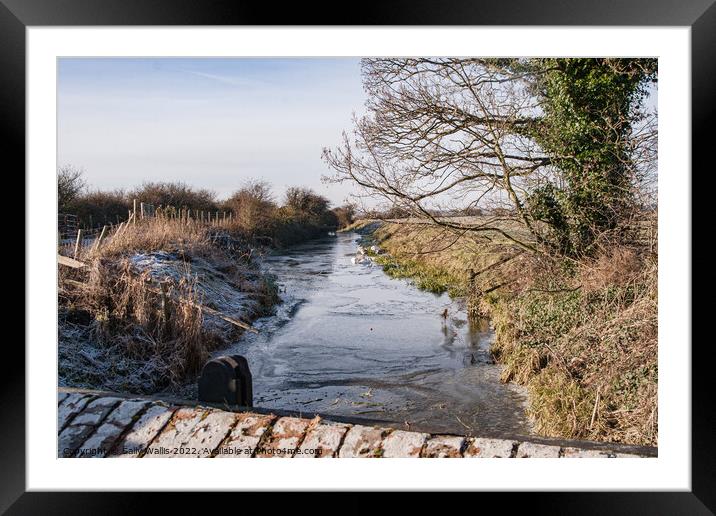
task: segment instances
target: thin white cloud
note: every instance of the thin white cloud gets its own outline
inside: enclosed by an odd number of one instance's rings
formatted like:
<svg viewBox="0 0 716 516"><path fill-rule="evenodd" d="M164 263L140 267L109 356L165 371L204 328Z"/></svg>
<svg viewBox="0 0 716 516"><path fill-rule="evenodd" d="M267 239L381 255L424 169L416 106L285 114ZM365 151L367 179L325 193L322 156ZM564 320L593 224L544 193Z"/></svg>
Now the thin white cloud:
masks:
<svg viewBox="0 0 716 516"><path fill-rule="evenodd" d="M231 76L208 73L194 70L182 69L177 69L179 71L225 84L235 86L252 88L257 87L262 87L267 85L267 83L253 79L249 79L236 76Z"/></svg>

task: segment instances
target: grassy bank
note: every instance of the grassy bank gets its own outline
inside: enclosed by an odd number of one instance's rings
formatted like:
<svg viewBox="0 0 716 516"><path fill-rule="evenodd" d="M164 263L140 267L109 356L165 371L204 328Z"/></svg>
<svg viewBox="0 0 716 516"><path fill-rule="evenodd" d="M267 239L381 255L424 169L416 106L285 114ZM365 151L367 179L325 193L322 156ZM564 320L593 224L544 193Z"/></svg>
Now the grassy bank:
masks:
<svg viewBox="0 0 716 516"><path fill-rule="evenodd" d="M261 274L251 256L251 249L224 230L170 219L154 218L139 221L108 237L99 248L87 245L77 257L85 266L80 268L59 267L59 369L60 383L67 386L101 388L123 392L150 393L177 385L192 378L198 373L212 351L227 345L247 329L251 320L268 312L278 300L276 287L271 278Z"/></svg>
<svg viewBox="0 0 716 516"><path fill-rule="evenodd" d="M529 393L528 413L539 433L548 436L653 445L657 445L657 279L656 256L635 248L607 247L594 259L580 263L560 261L519 252L508 244L497 241L495 235L458 234L430 226L387 223L374 230L369 237L390 254L378 258L389 275L411 278L420 288L467 297L471 311L491 316L496 332L493 354L503 366L503 380L527 385Z"/></svg>
<svg viewBox="0 0 716 516"><path fill-rule="evenodd" d="M378 245L388 252L388 254L375 256L375 261L380 264L387 275L397 278L408 278L421 289L436 293L448 292L452 297L466 296L470 269L461 265L468 262L468 257L477 255L474 241L464 239L443 250L451 241L447 233L417 226L401 226L397 224L387 224L378 228L372 235ZM424 244L430 241L430 249Z"/></svg>

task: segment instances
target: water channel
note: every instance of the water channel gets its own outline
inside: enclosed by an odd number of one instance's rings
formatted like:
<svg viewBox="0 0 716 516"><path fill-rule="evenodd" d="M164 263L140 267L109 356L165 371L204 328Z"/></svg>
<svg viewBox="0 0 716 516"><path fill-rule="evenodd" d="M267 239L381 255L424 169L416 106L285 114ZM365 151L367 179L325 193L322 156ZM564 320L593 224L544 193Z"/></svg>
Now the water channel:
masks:
<svg viewBox="0 0 716 516"><path fill-rule="evenodd" d="M231 348L219 354L239 353L248 359L253 376L255 406L312 413L366 418L400 424L411 429L489 436L524 435L531 433L524 414L525 394L521 387L499 382L500 368L491 359L489 349L494 335L486 321L469 321L462 302L420 290L406 280L390 278L373 262L354 263L360 236L354 233L343 233L298 246L267 257L263 265L279 282L283 303L277 306L275 314L255 321L259 334L246 334Z"/></svg>

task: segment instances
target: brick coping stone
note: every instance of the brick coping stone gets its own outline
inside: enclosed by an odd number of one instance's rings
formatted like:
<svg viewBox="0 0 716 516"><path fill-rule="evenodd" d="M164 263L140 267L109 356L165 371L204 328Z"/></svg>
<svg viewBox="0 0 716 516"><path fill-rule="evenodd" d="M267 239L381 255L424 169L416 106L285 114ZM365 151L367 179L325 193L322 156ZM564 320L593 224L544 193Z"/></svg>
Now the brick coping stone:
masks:
<svg viewBox="0 0 716 516"><path fill-rule="evenodd" d="M137 458L403 458L640 458L656 456L656 449L647 449L642 453L637 449L617 445L581 446L524 440L423 433L358 423L332 421L318 416L307 418L296 415L278 415L262 409L225 410L188 401L166 401L144 397L60 388L58 392L58 458L132 457Z"/></svg>

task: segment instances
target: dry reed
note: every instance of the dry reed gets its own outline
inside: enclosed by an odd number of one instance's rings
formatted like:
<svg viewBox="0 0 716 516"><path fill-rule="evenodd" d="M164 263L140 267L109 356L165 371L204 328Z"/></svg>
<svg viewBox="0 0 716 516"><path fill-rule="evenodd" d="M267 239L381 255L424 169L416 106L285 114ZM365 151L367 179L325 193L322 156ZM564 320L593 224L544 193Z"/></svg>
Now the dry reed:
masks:
<svg viewBox="0 0 716 516"><path fill-rule="evenodd" d="M196 267L202 266L202 274L210 275L229 295L257 297L257 301L251 306L266 307L276 301L266 283L228 250L216 245L210 228L180 220L154 218L127 225L112 234L99 246L85 246L79 257L87 266L79 269L59 267L60 339L60 376L66 383L80 386L107 387L128 392L152 392L176 385L196 375L211 352L237 336L237 328L218 323L208 324L200 306L208 301L198 283ZM138 268L135 258L150 256L159 252L176 259L166 271ZM258 307L246 316L261 315Z"/></svg>

